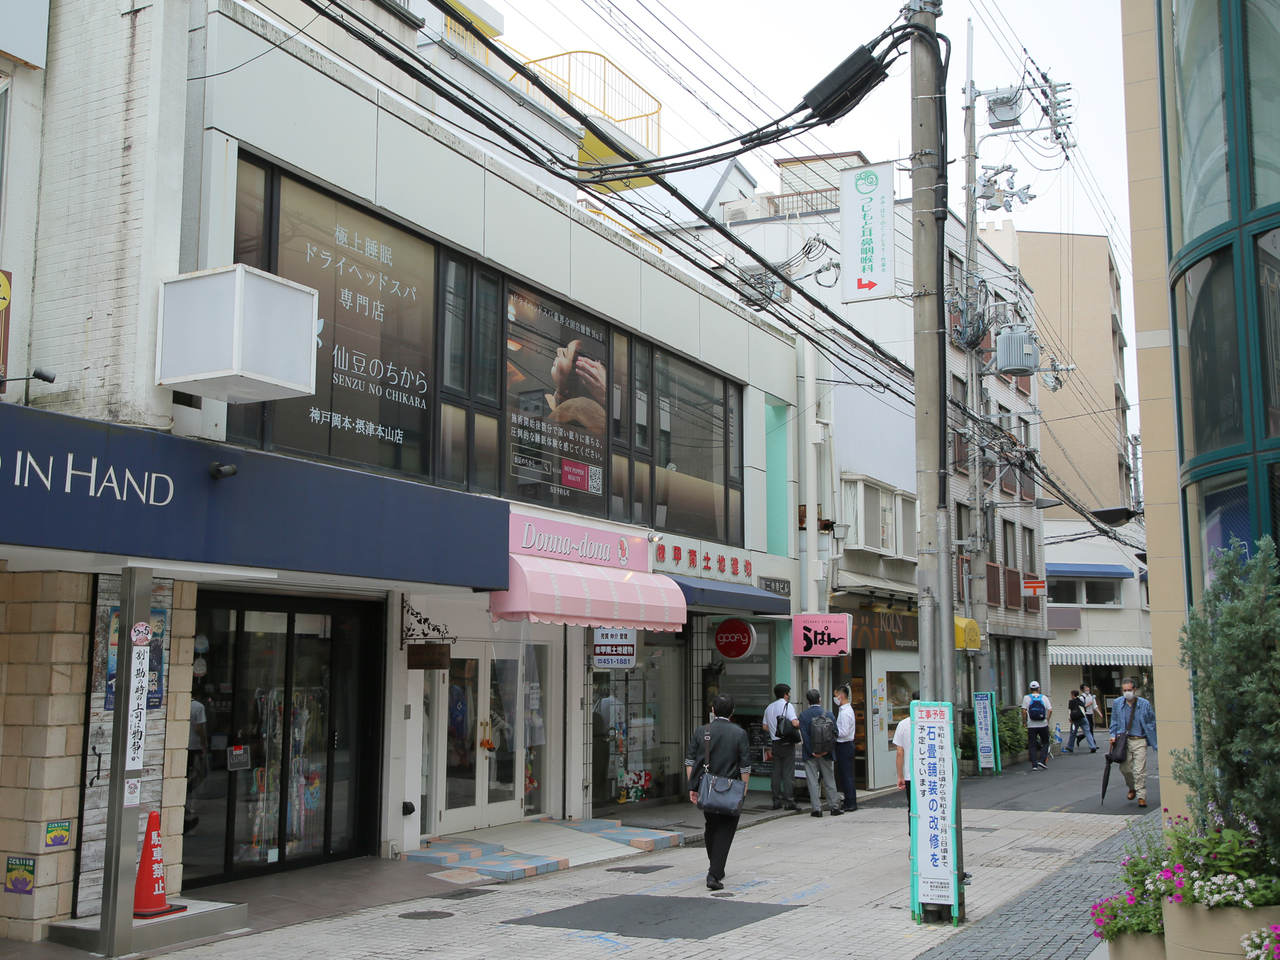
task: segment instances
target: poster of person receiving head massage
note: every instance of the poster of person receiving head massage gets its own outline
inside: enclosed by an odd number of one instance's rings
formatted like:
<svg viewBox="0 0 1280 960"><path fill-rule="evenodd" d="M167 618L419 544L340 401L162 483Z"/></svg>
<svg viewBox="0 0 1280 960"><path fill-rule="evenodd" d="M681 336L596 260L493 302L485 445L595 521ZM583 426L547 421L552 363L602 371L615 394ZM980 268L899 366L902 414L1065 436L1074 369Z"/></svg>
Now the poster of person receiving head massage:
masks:
<svg viewBox="0 0 1280 960"><path fill-rule="evenodd" d="M586 513L605 513L604 478L606 448L607 330L604 324L544 296L513 285L508 287L507 396L508 469L521 499L546 503Z"/></svg>

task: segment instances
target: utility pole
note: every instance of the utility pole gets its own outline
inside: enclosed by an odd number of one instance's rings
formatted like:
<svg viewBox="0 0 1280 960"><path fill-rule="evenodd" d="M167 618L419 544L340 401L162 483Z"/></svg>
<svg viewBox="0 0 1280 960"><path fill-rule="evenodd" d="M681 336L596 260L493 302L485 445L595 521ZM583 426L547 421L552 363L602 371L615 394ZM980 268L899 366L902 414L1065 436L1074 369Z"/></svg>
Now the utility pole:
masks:
<svg viewBox="0 0 1280 960"><path fill-rule="evenodd" d="M972 617L978 625L982 645L976 660L975 690L995 690L994 659L989 638L986 582L989 547L986 534L982 443L969 443L970 560L968 585ZM964 312L966 336L984 321L978 314L978 279L975 260L977 233L977 173L976 106L977 93L973 80L973 25L970 19L967 25L967 59L964 109L965 113L965 177L966 238L963 297L966 305ZM983 416L982 391L983 357L976 346L966 350L966 406L977 415Z"/></svg>
<svg viewBox="0 0 1280 960"><path fill-rule="evenodd" d="M917 571L919 592L921 698L950 703L957 735L961 726L956 694L953 591L949 491L948 333L944 291L945 246L948 205L942 131L945 120L945 95L938 46L916 32L911 43L912 91L912 196L915 405L917 488L921 529ZM964 920L965 904L960 783L955 783L955 855L957 903L954 920ZM939 0L913 0L911 22L934 34L940 7Z"/></svg>
<svg viewBox="0 0 1280 960"><path fill-rule="evenodd" d="M917 33L911 42L912 210L916 465L920 526L917 579L921 603L920 646L921 698L927 701L954 700L954 687L945 687L942 663L946 637L955 633L939 629L952 618L950 602L943 604L943 582L947 580L949 549L945 446L948 418L945 398L946 376L945 331L943 327L942 252L946 212L945 181L942 176L941 139L941 105L936 48ZM938 4L929 0L917 0L910 21L932 32L936 29ZM937 616L925 618L930 599L936 604Z"/></svg>

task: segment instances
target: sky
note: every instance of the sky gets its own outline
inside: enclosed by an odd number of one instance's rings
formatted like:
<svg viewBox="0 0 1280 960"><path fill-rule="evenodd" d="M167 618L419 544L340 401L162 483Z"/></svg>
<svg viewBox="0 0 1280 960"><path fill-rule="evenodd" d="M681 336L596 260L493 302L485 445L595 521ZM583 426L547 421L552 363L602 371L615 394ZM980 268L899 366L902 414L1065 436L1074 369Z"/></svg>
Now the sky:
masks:
<svg viewBox="0 0 1280 960"><path fill-rule="evenodd" d="M661 153L666 154L725 139L737 132L787 113L806 92L859 45L872 40L899 17L900 0L800 0L770 4L750 0L488 0L506 18L503 40L529 59L573 49L602 52L663 102ZM937 28L954 42L947 86L953 209L962 209L963 153L962 91L966 74L966 26L971 18L974 26L974 83L983 91L1017 84L1028 56L1055 81L1070 83L1072 133L1078 144L1069 162L1033 133L1024 144L1005 136L989 138L980 148L979 165L1013 164L1017 186L1028 185L1037 198L1012 212L980 213L979 220L1011 220L1018 229L1110 235L1121 274L1125 333L1133 341L1125 128L1119 6L1114 0L1079 0L1069 10L1033 0L945 0ZM814 135L773 148L774 156L860 150L873 162L901 158L910 152L908 56L892 65L889 78L848 116ZM753 153L745 162L763 190L779 190L776 169L769 157ZM985 104L979 101L978 136L987 133ZM1133 348L1129 349L1128 383L1137 384ZM899 176L899 196L907 189L905 176ZM1130 427L1137 432L1136 405Z"/></svg>

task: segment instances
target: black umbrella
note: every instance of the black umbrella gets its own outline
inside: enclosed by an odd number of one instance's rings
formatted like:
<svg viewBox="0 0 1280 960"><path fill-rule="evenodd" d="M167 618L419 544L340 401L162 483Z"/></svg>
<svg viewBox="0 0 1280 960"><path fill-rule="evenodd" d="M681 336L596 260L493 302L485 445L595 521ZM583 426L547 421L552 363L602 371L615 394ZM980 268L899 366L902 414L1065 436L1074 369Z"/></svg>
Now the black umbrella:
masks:
<svg viewBox="0 0 1280 960"><path fill-rule="evenodd" d="M1112 766L1113 761L1109 752L1106 756L1101 791L1100 805L1104 802Z"/></svg>

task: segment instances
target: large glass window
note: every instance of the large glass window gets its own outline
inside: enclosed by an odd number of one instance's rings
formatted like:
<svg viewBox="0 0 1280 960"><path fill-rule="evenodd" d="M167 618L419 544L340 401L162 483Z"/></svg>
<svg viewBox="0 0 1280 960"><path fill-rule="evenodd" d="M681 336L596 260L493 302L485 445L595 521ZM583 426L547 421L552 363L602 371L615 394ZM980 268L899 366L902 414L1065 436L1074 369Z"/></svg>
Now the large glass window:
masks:
<svg viewBox="0 0 1280 960"><path fill-rule="evenodd" d="M604 490L608 340L605 325L543 296L512 286L508 292L507 415L510 445L510 470L522 499L541 502L590 514L605 513Z"/></svg>
<svg viewBox="0 0 1280 960"><path fill-rule="evenodd" d="M1187 507L1192 520L1188 559L1192 574L1194 593L1197 600L1203 588L1212 582L1210 569L1214 556L1221 550L1229 549L1234 538L1244 543L1247 552L1253 544L1247 477L1244 470L1208 478L1192 484L1187 489Z"/></svg>
<svg viewBox="0 0 1280 960"><path fill-rule="evenodd" d="M723 379L658 349L655 353L655 374L657 398L656 505L657 526L672 532L706 539L725 540L727 536L725 494L725 407Z"/></svg>
<svg viewBox="0 0 1280 960"><path fill-rule="evenodd" d="M1280 3L1275 0L1247 0L1244 4L1245 40L1248 76L1248 94L1251 135L1251 160L1255 207L1280 201L1280 59L1275 55L1280 48Z"/></svg>
<svg viewBox="0 0 1280 960"><path fill-rule="evenodd" d="M1184 454L1187 458L1244 442L1244 422L1232 252L1228 249L1217 252L1189 267L1177 287L1178 324L1185 330L1185 346L1180 346L1183 408Z"/></svg>
<svg viewBox="0 0 1280 960"><path fill-rule="evenodd" d="M1262 347L1261 376L1266 408L1266 432L1268 437L1280 436L1280 230L1273 230L1257 238L1256 248L1258 323Z"/></svg>
<svg viewBox="0 0 1280 960"><path fill-rule="evenodd" d="M1173 0L1173 26L1175 46L1175 79L1178 103L1178 152L1180 173L1183 238L1184 243L1229 219L1222 43L1219 0Z"/></svg>

